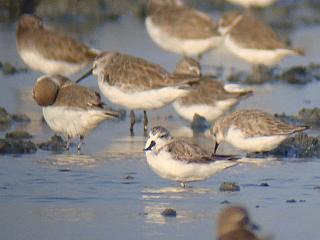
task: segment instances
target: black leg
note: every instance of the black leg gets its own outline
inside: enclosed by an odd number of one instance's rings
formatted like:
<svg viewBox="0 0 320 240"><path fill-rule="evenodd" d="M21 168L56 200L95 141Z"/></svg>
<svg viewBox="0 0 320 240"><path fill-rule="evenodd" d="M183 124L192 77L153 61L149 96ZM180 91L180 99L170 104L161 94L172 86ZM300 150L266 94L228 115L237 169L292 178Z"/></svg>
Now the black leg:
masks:
<svg viewBox="0 0 320 240"><path fill-rule="evenodd" d="M71 140L70 136L67 136L66 150L69 151L70 147Z"/></svg>
<svg viewBox="0 0 320 240"><path fill-rule="evenodd" d="M144 131L147 132L148 128L148 120L147 113L144 109Z"/></svg>
<svg viewBox="0 0 320 240"><path fill-rule="evenodd" d="M130 113L130 132L132 137L134 134L134 128L133 130L136 121L135 116L135 114L133 110L131 110Z"/></svg>
<svg viewBox="0 0 320 240"><path fill-rule="evenodd" d="M78 153L80 153L81 149L81 147L84 143L84 136L80 136L80 141L77 147Z"/></svg>
<svg viewBox="0 0 320 240"><path fill-rule="evenodd" d="M220 144L216 141L214 149L214 151L213 155L215 155L217 151L219 145Z"/></svg>

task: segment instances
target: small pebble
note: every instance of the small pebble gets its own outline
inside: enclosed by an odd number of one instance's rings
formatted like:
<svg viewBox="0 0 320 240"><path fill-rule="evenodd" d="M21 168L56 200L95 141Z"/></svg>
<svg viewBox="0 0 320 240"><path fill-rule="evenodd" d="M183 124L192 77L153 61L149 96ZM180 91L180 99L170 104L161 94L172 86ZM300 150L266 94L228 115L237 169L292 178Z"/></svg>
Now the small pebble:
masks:
<svg viewBox="0 0 320 240"><path fill-rule="evenodd" d="M29 139L33 138L33 136L27 132L25 131L15 130L17 131L11 131L13 132L6 133L5 138L8 139L16 140Z"/></svg>
<svg viewBox="0 0 320 240"><path fill-rule="evenodd" d="M285 203L294 203L298 202L294 199L290 199L285 201L287 202Z"/></svg>
<svg viewBox="0 0 320 240"><path fill-rule="evenodd" d="M223 182L220 186L219 190L223 192L224 191L234 192L235 191L240 191L240 187L237 183L233 182Z"/></svg>
<svg viewBox="0 0 320 240"><path fill-rule="evenodd" d="M133 180L134 178L134 177L129 175L125 177L124 178L124 179L129 180Z"/></svg>
<svg viewBox="0 0 320 240"><path fill-rule="evenodd" d="M269 184L267 183L262 183L258 186L265 187L269 187Z"/></svg>
<svg viewBox="0 0 320 240"><path fill-rule="evenodd" d="M220 204L230 204L232 203L227 200L223 200L225 201L220 202Z"/></svg>
<svg viewBox="0 0 320 240"><path fill-rule="evenodd" d="M165 210L161 212L161 215L165 217L176 217L177 213L174 209L170 208L169 208L165 209Z"/></svg>

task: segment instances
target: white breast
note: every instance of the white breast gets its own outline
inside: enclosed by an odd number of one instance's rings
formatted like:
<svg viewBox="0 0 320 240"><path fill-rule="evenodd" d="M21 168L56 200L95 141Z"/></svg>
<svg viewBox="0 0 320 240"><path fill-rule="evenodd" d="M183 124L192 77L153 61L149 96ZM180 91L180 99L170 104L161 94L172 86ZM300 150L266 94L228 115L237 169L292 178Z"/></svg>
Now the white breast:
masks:
<svg viewBox="0 0 320 240"><path fill-rule="evenodd" d="M203 53L207 51L212 48L219 46L222 42L222 38L219 36L213 36L209 38L203 39L181 39L171 35L164 31L158 26L153 23L150 17L146 17L145 23L147 30L152 40L162 48L168 51L180 54L191 56L195 56Z"/></svg>
<svg viewBox="0 0 320 240"><path fill-rule="evenodd" d="M172 102L177 98L188 94L189 90L183 90L176 87L167 87L158 89L143 91L132 91L124 90L118 87L110 86L107 82L98 81L99 87L101 91L104 95L106 97L112 102L116 104L124 106L130 109L144 109L142 110L154 109L162 107Z"/></svg>
<svg viewBox="0 0 320 240"><path fill-rule="evenodd" d="M225 45L232 53L246 61L252 64L260 64L268 66L272 66L276 64L280 61L286 56L291 55L295 55L297 54L293 51L289 49L283 49L265 50L246 48L240 46L228 35L225 39Z"/></svg>
<svg viewBox="0 0 320 240"><path fill-rule="evenodd" d="M229 99L221 101L217 101L215 105L197 104L187 105L183 105L181 104L177 101L174 102L173 106L176 111L180 116L189 121L192 121L195 114L197 114L201 116L206 118L206 120L211 122L213 121L230 109L237 101L236 99Z"/></svg>
<svg viewBox="0 0 320 240"><path fill-rule="evenodd" d="M54 107L51 106L43 108L43 115L47 123L52 130L56 132L63 133L64 135L72 137L72 138L85 135L91 131L100 123L108 117L102 111L98 110L91 110L87 111L67 108L63 107Z"/></svg>
<svg viewBox="0 0 320 240"><path fill-rule="evenodd" d="M46 74L53 75L58 75L69 76L79 71L87 65L87 62L78 64L76 64L64 61L57 61L48 59L39 54L35 51L31 51L21 50L19 53L23 61L32 69Z"/></svg>
<svg viewBox="0 0 320 240"><path fill-rule="evenodd" d="M204 180L221 171L227 168L237 164L236 162L226 161L219 161L207 164L203 163L186 163L188 162L173 160L169 152L162 151L157 155L150 151L146 153L147 161L152 170L156 173L161 177L167 179L175 181L183 182L187 182Z"/></svg>
<svg viewBox="0 0 320 240"><path fill-rule="evenodd" d="M225 137L225 141L229 142L229 143L242 150L250 152L261 152L273 150L275 148L283 141L288 137L285 135L262 136L260 137L245 137L241 130L233 126L231 126L228 131Z"/></svg>

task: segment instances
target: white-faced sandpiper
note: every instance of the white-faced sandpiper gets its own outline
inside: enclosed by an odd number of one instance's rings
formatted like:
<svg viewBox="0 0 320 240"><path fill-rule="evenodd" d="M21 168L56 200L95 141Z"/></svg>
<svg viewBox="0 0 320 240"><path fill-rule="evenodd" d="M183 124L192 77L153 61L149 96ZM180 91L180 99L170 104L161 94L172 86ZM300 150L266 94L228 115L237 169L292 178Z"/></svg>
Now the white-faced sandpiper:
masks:
<svg viewBox="0 0 320 240"><path fill-rule="evenodd" d="M200 77L199 84L188 95L179 98L173 103L173 107L180 116L189 121L192 121L195 114L197 114L205 118L207 121L212 122L217 118L222 115L236 105L241 100L253 94L252 91L244 88L238 88L237 91L232 91L226 88L225 84L217 80L215 76L205 75L201 76L201 68L199 63L194 59L185 57L177 64L175 73L186 74L193 74Z"/></svg>
<svg viewBox="0 0 320 240"><path fill-rule="evenodd" d="M153 41L162 48L168 51L189 56L200 56L208 50L218 46L221 42L221 37L217 30L217 25L209 15L184 5L181 0L149 0L149 14L146 19L145 24L148 32Z"/></svg>
<svg viewBox="0 0 320 240"><path fill-rule="evenodd" d="M160 126L156 127L153 127L149 134L149 137L145 145L145 149L144 149L148 163L152 170L160 176L160 177L178 182L179 182L183 188L187 182L191 182L204 180L225 169L236 165L238 158L233 156L214 156L195 144L183 140L175 139L171 136L168 130Z"/></svg>
<svg viewBox="0 0 320 240"><path fill-rule="evenodd" d="M91 73L91 72L98 77L98 82L101 92L112 102L116 104L121 105L131 110L144 110L144 129L146 132L148 121L146 111L147 110L160 108L172 102L177 98L186 95L191 89L190 85L197 83L199 79L198 77L181 74L171 74L159 65L152 63L140 58L116 52L105 52L98 56L93 65L93 69L78 80L78 82ZM130 129L132 134L135 121L133 111L131 111L131 124Z"/></svg>
<svg viewBox="0 0 320 240"><path fill-rule="evenodd" d="M44 74L69 76L79 71L91 63L97 55L98 51L89 47L82 43L57 31L45 26L40 18L32 15L23 15L20 19L18 23L16 34L17 48L18 52L24 63L34 70L44 73Z"/></svg>
<svg viewBox="0 0 320 240"><path fill-rule="evenodd" d="M78 151L80 151L84 137L106 119L118 117L118 113L114 111L108 110L103 108L103 104L98 93L83 86L76 84L72 81L62 76L43 76L38 78L33 89L33 97L37 104L42 107L44 118L51 129L56 132L64 134L68 139L66 148L69 149L71 138L80 137L80 141L78 145Z"/></svg>
<svg viewBox="0 0 320 240"><path fill-rule="evenodd" d="M285 123L277 119L273 116L265 112L257 110L239 110L217 119L211 131L212 134L216 142L214 153L215 153L220 143L225 141L242 150L250 152L263 152L273 150L282 142L292 134L303 131L310 127L304 126L296 126Z"/></svg>

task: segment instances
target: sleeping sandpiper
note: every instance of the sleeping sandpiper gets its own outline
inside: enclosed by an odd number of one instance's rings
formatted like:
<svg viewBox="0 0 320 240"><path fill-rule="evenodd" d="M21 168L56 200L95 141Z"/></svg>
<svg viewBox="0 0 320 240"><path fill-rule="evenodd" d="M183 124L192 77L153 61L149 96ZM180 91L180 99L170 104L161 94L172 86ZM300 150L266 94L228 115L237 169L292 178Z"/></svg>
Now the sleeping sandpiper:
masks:
<svg viewBox="0 0 320 240"><path fill-rule="evenodd" d="M248 212L245 208L238 206L233 206L223 209L219 215L217 225L217 239L222 240L257 240L261 239L253 232L259 228L256 224L252 223Z"/></svg>
<svg viewBox="0 0 320 240"><path fill-rule="evenodd" d="M32 15L23 15L19 20L16 33L17 47L18 52L24 63L34 70L44 73L44 74L69 76L79 71L91 63L97 55L99 51L88 47L84 44L57 31L45 26L40 18Z"/></svg>
<svg viewBox="0 0 320 240"><path fill-rule="evenodd" d="M194 91L191 91L188 95L179 98L173 103L173 107L180 116L189 121L192 121L196 113L197 114L205 118L207 121L212 122L236 105L241 100L253 94L252 91L244 88L239 87L236 92L229 89L222 82L217 80L214 76L207 75L201 76L201 68L199 63L194 59L185 57L177 64L175 73L186 74L193 74L200 77L200 80Z"/></svg>
<svg viewBox="0 0 320 240"><path fill-rule="evenodd" d="M80 141L78 145L78 150L80 152L84 137L106 119L118 117L118 113L113 111L104 109L100 97L98 93L83 86L76 84L72 81L62 76L49 76L45 75L38 78L33 89L33 97L37 104L42 107L44 118L51 129L56 132L64 134L68 139L66 148L69 149L71 138L80 137Z"/></svg>
<svg viewBox="0 0 320 240"><path fill-rule="evenodd" d="M239 5L247 9L252 8L250 7L259 8L264 8L269 6L275 2L277 0L227 0L228 2Z"/></svg>
<svg viewBox="0 0 320 240"><path fill-rule="evenodd" d="M220 143L225 141L242 150L250 152L256 152L256 153L268 151L275 149L278 145L291 135L295 133L303 131L310 127L304 126L296 126L285 123L277 119L273 116L265 112L257 110L239 110L225 116L218 118L211 130L211 132L216 142L214 153L215 153Z"/></svg>
<svg viewBox="0 0 320 240"><path fill-rule="evenodd" d="M231 52L240 58L252 64L254 68L255 77L260 78L257 66L260 65L269 66L269 67L274 65L281 61L284 57L292 55L302 55L304 54L303 50L295 48L291 48L283 41L279 37L272 29L269 25L260 20L252 14L242 14L236 11L231 11L223 15L219 22L219 31L224 37L224 44Z"/></svg>
<svg viewBox="0 0 320 240"><path fill-rule="evenodd" d="M148 121L146 111L147 110L160 108L171 103L177 98L186 95L191 89L190 85L197 83L199 78L194 76L179 74L171 74L159 65L151 63L143 59L136 57L116 52L104 52L98 56L93 65L93 69L76 81L78 82L87 76L92 73L98 77L98 82L101 92L112 102L132 110L144 110L144 130L147 131ZM135 123L135 117L131 110L131 123L130 130L133 134L133 127Z"/></svg>
<svg viewBox="0 0 320 240"><path fill-rule="evenodd" d="M234 156L213 156L199 146L195 144L182 140L174 139L166 128L159 126L153 127L149 134L149 137L145 145L145 149L144 149L148 163L153 171L163 178L179 182L182 187L185 187L187 182L191 182L204 180L225 169L236 165L238 158Z"/></svg>
<svg viewBox="0 0 320 240"><path fill-rule="evenodd" d="M149 0L149 14L145 21L146 28L150 36L155 43L165 50L175 53L190 56L200 56L209 50L218 46L221 42L221 37L217 30L217 25L209 15L191 8L183 4L182 0Z"/></svg>

